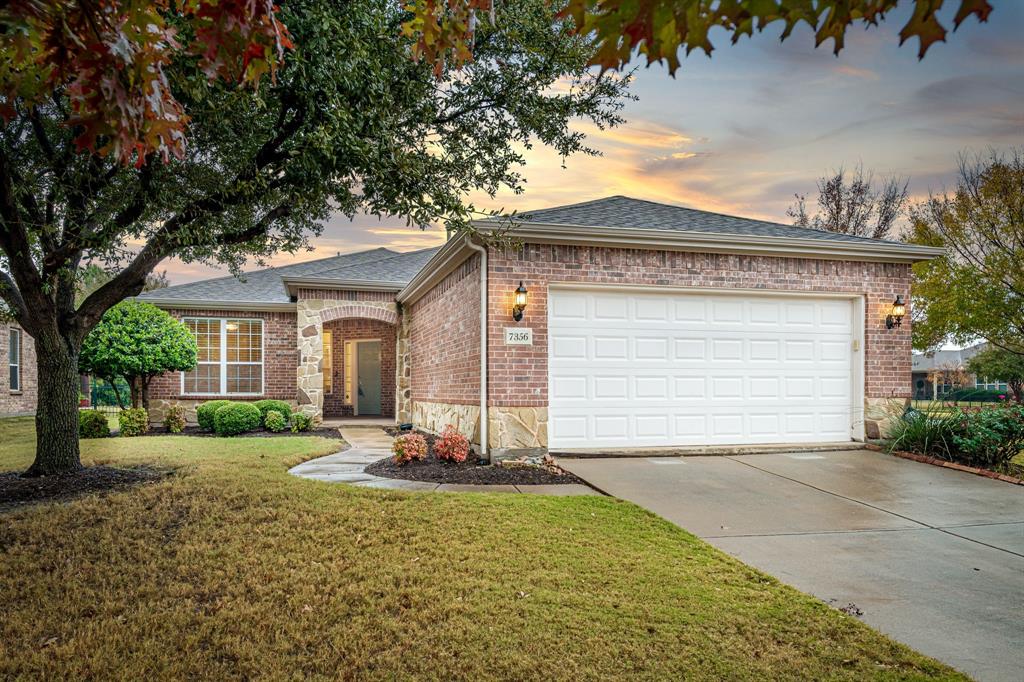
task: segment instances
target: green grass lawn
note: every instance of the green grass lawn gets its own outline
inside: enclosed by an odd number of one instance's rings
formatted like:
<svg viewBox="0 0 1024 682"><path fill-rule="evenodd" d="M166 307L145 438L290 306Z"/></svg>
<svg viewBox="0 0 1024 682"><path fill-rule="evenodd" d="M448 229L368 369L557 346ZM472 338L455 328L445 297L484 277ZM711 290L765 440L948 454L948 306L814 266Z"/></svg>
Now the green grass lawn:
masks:
<svg viewBox="0 0 1024 682"><path fill-rule="evenodd" d="M857 621L740 563L671 524L631 504L602 497L559 498L530 495L408 493L368 490L295 478L286 473L287 466L337 449L338 443L320 438L237 439L146 437L82 442L86 463L171 465L179 469L170 479L129 490L19 510L0 517L0 678L153 678L582 679L886 679L959 678L954 671L888 639ZM31 420L0 420L0 470L28 467L32 452Z"/></svg>

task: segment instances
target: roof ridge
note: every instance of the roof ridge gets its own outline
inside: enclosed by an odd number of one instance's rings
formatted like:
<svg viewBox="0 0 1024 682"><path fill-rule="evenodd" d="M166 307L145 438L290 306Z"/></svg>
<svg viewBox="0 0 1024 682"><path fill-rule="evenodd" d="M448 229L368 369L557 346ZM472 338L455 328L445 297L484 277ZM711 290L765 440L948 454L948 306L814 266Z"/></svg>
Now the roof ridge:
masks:
<svg viewBox="0 0 1024 682"><path fill-rule="evenodd" d="M368 262L381 263L416 254L438 249L441 247L424 247L426 248L405 252L391 252L395 255L373 260ZM361 263L355 263L348 265L344 265L322 271L323 272L332 272L338 270L350 269L366 263L365 261ZM318 273L312 273L308 277L315 279Z"/></svg>

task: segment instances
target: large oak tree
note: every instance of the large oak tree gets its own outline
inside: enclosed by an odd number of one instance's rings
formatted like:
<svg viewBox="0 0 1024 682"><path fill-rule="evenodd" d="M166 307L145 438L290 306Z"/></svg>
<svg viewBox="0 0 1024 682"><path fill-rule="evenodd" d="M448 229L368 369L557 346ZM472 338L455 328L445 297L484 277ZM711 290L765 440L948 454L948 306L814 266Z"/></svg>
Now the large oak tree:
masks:
<svg viewBox="0 0 1024 682"><path fill-rule="evenodd" d="M565 155L590 151L568 123L579 116L603 127L616 124L626 85L623 79L597 75L587 67L594 49L589 40L574 35L569 21L557 19L546 0L526 0L501 6L496 22L476 31L473 61L455 69L410 60L413 40L400 30L408 15L393 1L294 0L283 5L278 15L295 43L274 79L262 78L256 86L211 78L202 59L185 51L172 54L162 68L173 99L189 118L185 145L165 161L126 165L118 154L80 153L75 141L82 136L69 95L70 81L56 84L51 97L8 101L12 117L0 134L0 296L37 344L39 375L36 458L28 474L48 474L80 467L77 433L78 358L83 339L112 305L141 291L154 267L168 257L219 263L236 270L248 259L301 248L333 212L401 215L417 226L444 219L453 227L465 226L473 208L463 203L468 191L496 192L501 186L520 190L523 151L538 141ZM77 269L86 262L100 263L117 274L76 305ZM168 23L178 27L180 41L191 44L190 27L169 3L162 3Z"/></svg>

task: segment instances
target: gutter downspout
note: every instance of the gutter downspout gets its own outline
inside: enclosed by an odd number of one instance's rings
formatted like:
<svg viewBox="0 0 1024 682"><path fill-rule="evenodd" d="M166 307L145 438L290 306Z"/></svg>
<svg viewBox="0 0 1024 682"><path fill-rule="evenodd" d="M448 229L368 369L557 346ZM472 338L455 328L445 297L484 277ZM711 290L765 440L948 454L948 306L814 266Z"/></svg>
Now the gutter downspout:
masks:
<svg viewBox="0 0 1024 682"><path fill-rule="evenodd" d="M468 235L465 240L468 247L480 254L481 259L480 268L481 278L480 303L481 307L480 326L481 343L480 356L480 459L489 461L488 442L488 411L487 407L488 361L488 327L487 290L488 286L487 273L487 248L474 243Z"/></svg>

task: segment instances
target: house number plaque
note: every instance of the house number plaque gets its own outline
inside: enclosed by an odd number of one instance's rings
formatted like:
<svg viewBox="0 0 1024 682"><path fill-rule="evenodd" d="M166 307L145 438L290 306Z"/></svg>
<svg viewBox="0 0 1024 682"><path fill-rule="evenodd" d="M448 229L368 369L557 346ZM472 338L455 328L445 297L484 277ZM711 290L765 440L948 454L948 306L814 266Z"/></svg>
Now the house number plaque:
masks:
<svg viewBox="0 0 1024 682"><path fill-rule="evenodd" d="M505 345L533 345L533 332L532 328L504 328L504 341Z"/></svg>

